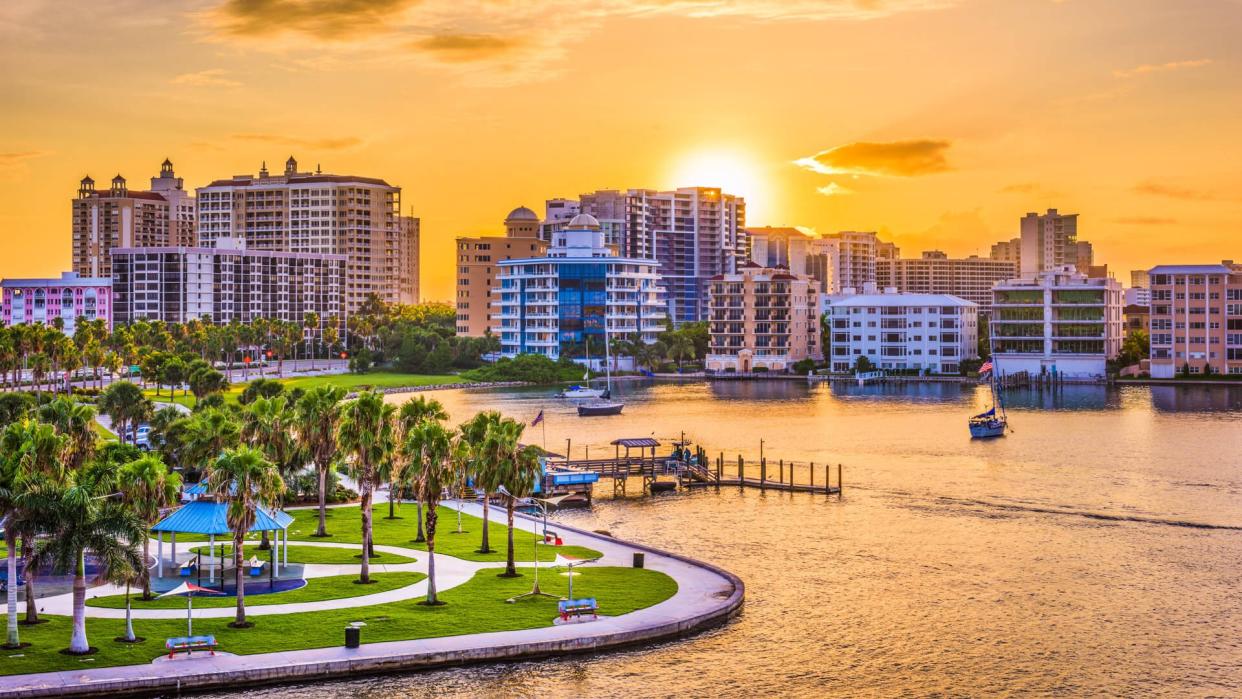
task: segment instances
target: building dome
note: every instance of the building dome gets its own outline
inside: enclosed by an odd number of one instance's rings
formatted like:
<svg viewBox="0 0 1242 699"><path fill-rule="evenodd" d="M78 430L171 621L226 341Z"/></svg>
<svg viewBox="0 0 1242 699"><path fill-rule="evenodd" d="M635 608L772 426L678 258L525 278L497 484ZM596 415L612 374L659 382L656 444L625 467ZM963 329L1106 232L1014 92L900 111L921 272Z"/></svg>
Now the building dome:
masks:
<svg viewBox="0 0 1242 699"><path fill-rule="evenodd" d="M566 226L567 229L577 229L600 230L600 223L593 215L582 213L573 217Z"/></svg>
<svg viewBox="0 0 1242 699"><path fill-rule="evenodd" d="M532 210L524 206L521 206L511 211L506 217L505 221L540 221L539 216Z"/></svg>

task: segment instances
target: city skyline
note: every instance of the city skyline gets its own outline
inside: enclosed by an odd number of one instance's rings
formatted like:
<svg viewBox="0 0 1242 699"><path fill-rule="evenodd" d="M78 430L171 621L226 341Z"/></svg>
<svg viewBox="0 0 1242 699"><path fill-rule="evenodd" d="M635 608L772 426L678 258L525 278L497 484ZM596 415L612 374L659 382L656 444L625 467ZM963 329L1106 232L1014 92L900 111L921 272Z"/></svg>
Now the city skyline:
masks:
<svg viewBox="0 0 1242 699"><path fill-rule="evenodd" d="M1080 214L1080 234L1118 277L1160 263L1194 263L1232 257L1242 175L1220 145L1238 142L1237 50L1228 40L1242 13L1237 4L1186 3L1173 10L1157 4L1031 1L996 7L967 2L809 3L603 2L591 13L565 2L508 10L442 3L198 2L176 10L137 1L60 18L43 2L13 2L0 11L4 89L12 97L0 157L5 185L0 191L0 277L53 277L71 267L71 198L84 174L104 183L118 172L135 184L157 174L159 161L171 157L188 190L292 156L330 171L380 177L402 188L404 208L422 219L423 299L451 300L454 280L448 265L456 236L490 234L506 212L522 204L541 212L543 200L605 189L717 186L747 199L747 226L803 226L817 231L874 230L909 253L939 248L951 256L986 255L992 243L1016 237L1023 214L1053 207ZM611 96L641 85L642 99L611 100ZM1018 23L1041 42L1013 40ZM969 38L969 52L945 48ZM1195 113L1196 129L1185 129L1185 114Z"/></svg>

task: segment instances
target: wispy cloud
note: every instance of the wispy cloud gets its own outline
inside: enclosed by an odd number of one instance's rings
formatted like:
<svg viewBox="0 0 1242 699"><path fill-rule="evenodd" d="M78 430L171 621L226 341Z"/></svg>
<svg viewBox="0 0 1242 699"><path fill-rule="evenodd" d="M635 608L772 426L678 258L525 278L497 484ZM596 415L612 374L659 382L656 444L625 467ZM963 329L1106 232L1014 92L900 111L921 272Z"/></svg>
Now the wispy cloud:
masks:
<svg viewBox="0 0 1242 699"><path fill-rule="evenodd" d="M1169 225L1177 223L1175 218L1148 216L1134 216L1132 217L1123 217L1112 219L1112 222L1124 225L1146 226Z"/></svg>
<svg viewBox="0 0 1242 699"><path fill-rule="evenodd" d="M1115 78L1127 79L1148 74L1184 70L1206 66L1212 63L1212 59L1195 59L1169 62L1158 64L1143 64L1131 68L1114 70L1113 74Z"/></svg>
<svg viewBox="0 0 1242 699"><path fill-rule="evenodd" d="M340 150L349 148L362 144L362 139L353 136L314 138L307 138L261 132L231 133L231 138L242 141L255 142L306 148L317 150Z"/></svg>
<svg viewBox="0 0 1242 699"><path fill-rule="evenodd" d="M1210 201L1220 198L1214 193L1209 191L1190 188L1169 184L1149 179L1134 186L1133 191L1139 194L1157 196L1188 201Z"/></svg>
<svg viewBox="0 0 1242 699"><path fill-rule="evenodd" d="M24 151L18 151L0 152L0 166L9 166L24 162L28 160L50 155L50 152L38 150L28 150Z"/></svg>
<svg viewBox="0 0 1242 699"><path fill-rule="evenodd" d="M853 190L840 185L834 182L827 183L827 185L817 188L817 192L825 196L845 196L853 194Z"/></svg>
<svg viewBox="0 0 1242 699"><path fill-rule="evenodd" d="M502 55L511 53L523 44L519 40L486 34L442 34L423 38L414 42L415 48L433 54L440 60L447 62L471 62L492 60Z"/></svg>
<svg viewBox="0 0 1242 699"><path fill-rule="evenodd" d="M232 87L241 86L240 82L226 77L228 73L222 69L207 69L202 71L180 74L170 80L170 84L196 87Z"/></svg>
<svg viewBox="0 0 1242 699"><path fill-rule="evenodd" d="M945 140L918 139L892 142L858 142L834 147L795 161L798 166L820 174L870 176L907 177L939 173L951 169L944 153L952 144Z"/></svg>

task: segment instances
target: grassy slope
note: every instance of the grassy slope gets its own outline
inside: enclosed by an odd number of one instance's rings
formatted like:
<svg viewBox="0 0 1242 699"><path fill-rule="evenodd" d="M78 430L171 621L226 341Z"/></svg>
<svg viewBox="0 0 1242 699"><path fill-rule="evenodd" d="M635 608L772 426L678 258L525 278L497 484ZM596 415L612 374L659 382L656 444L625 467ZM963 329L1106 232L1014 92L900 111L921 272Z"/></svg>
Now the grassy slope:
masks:
<svg viewBox="0 0 1242 699"><path fill-rule="evenodd" d="M288 548L288 559L292 563L339 564L360 565L360 549L348 549L344 548L301 546L290 544ZM415 559L400 555L381 552L380 556L372 558L378 563L387 564L396 564L413 563ZM265 562L269 560L270 553L248 545L243 548L243 553L246 560L254 556ZM216 556L229 556L232 549L231 545L217 543ZM192 551L208 554L209 546L195 546Z"/></svg>
<svg viewBox="0 0 1242 699"><path fill-rule="evenodd" d="M258 595L247 595L245 602L247 607L306 602L354 597L378 593L411 585L425 578L425 574L414 572L396 572L372 575L375 584L361 585L354 582L359 577L355 574L310 579L305 587L286 592ZM183 597L158 597L144 602L139 595L131 595L132 609L185 609L187 604ZM223 608L236 606L235 597L203 596L194 598L194 608ZM124 594L88 599L87 606L122 609L126 606Z"/></svg>
<svg viewBox="0 0 1242 699"><path fill-rule="evenodd" d="M551 626L556 613L556 599L533 598L509 605L504 600L531 588L530 570L524 569L521 578L498 578L495 570L481 570L471 581L440 594L445 606L425 607L413 600L359 608L292 615L251 617L255 627L240 631L226 627L231 618L195 621L194 633L215 635L222 651L248 654L341 645L344 625L357 620L367 623L361 634L365 643ZM163 652L163 638L185 635L185 620L135 620L135 632L149 640L133 646L113 641L124 629L124 619L87 619L89 641L100 650L87 661L57 652L67 645L70 634L70 619L47 615L49 623L21 629L22 640L33 645L19 651L0 651L0 674L42 672L126 664L144 664ZM604 615L619 615L659 603L676 593L676 582L662 573L646 569L586 566L575 579L575 597L595 596ZM540 580L542 590L555 594L565 594L567 577L542 570Z"/></svg>
<svg viewBox="0 0 1242 699"><path fill-rule="evenodd" d="M463 534L456 534L456 509L440 506L436 552L472 561L505 562L507 553L507 528L502 515L489 521L489 544L494 551L489 554L475 553L481 543L482 520L463 513ZM426 550L425 544L412 542L417 533L416 506L406 503L397 505L398 519L387 519L388 506L385 502L374 505L373 534L375 543ZM361 543L361 519L358 505L328 509L328 530L334 542ZM317 509L290 511L295 520L289 527L290 540L316 540L311 536L317 528ZM539 545L539 561L553 561L557 554L580 558L597 558L600 553L587 548L575 546L554 547ZM535 534L518 529L514 531L515 561L534 561ZM555 523L549 523L549 530L555 530ZM380 562L387 562L381 555Z"/></svg>

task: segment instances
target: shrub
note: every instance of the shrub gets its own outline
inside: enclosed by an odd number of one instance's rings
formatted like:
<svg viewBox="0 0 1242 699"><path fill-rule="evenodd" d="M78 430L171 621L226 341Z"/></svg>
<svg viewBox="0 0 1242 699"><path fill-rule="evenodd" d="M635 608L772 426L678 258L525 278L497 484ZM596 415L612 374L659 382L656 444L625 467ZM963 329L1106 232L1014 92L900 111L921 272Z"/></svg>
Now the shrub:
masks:
<svg viewBox="0 0 1242 699"><path fill-rule="evenodd" d="M792 367L793 372L800 374L806 374L815 370L816 366L816 362L810 358L806 358L794 363Z"/></svg>

